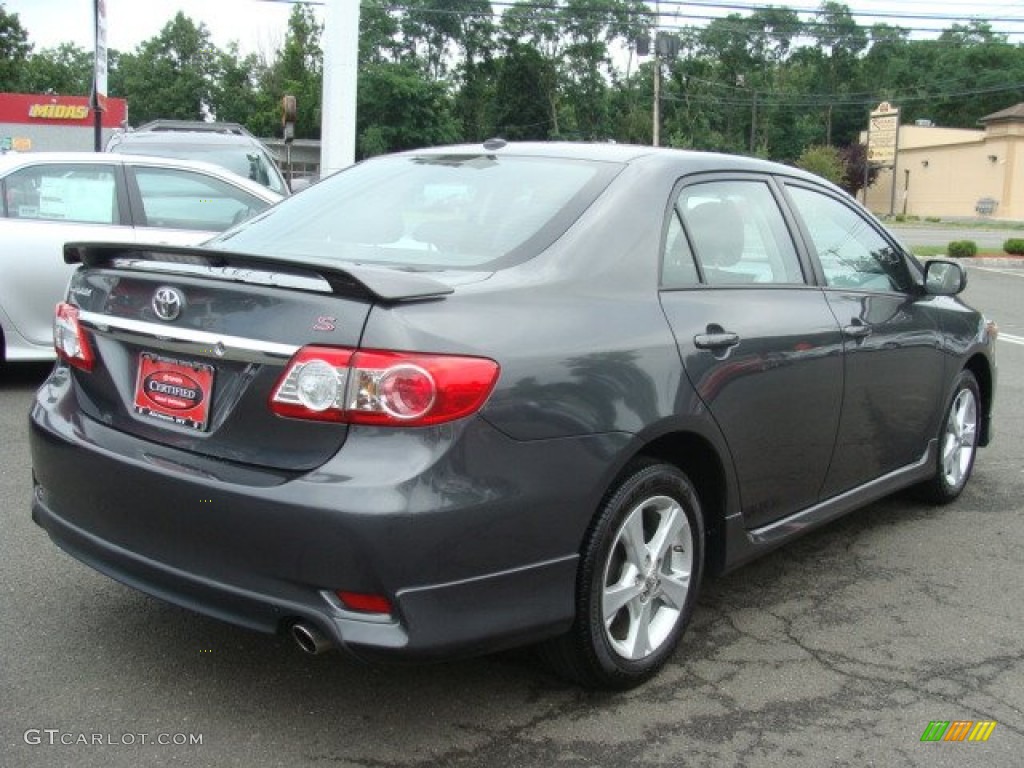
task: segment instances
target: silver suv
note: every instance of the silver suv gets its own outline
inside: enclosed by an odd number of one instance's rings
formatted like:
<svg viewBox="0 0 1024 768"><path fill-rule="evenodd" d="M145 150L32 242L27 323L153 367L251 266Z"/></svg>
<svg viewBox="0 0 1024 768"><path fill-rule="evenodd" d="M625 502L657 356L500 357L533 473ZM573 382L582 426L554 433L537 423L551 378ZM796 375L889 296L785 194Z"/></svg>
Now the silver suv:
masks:
<svg viewBox="0 0 1024 768"><path fill-rule="evenodd" d="M271 153L261 142L242 126L236 123L168 120L158 120L143 124L139 128L114 135L105 148L109 152L167 157L208 162L225 168L241 176L257 182L278 194L288 196L289 189Z"/></svg>

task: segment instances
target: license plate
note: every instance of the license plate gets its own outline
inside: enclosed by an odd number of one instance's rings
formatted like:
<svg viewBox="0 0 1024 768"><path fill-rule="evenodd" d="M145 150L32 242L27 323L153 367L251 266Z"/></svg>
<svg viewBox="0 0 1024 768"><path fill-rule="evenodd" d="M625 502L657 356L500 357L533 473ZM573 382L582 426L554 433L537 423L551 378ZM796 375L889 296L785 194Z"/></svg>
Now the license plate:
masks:
<svg viewBox="0 0 1024 768"><path fill-rule="evenodd" d="M181 361L143 352L140 356L134 403L136 413L158 420L199 431L206 430L213 387L214 369L212 365Z"/></svg>

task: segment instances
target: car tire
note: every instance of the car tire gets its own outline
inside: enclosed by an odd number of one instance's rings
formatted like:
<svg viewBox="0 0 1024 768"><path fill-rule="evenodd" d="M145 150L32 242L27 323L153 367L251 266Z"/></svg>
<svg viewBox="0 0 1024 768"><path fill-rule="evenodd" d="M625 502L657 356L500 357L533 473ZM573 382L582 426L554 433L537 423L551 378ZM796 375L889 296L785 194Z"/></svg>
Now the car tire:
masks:
<svg viewBox="0 0 1024 768"><path fill-rule="evenodd" d="M946 410L940 429L935 476L918 487L919 495L926 501L937 504L946 504L957 498L965 487L971 475L977 451L981 416L981 401L977 380L969 370L963 370L958 377L950 403Z"/></svg>
<svg viewBox="0 0 1024 768"><path fill-rule="evenodd" d="M544 646L544 655L557 672L589 688L620 690L638 685L657 673L673 653L687 625L694 608L704 566L704 525L698 496L688 477L675 466L648 460L634 462L622 475L623 479L605 497L584 542L577 576L576 615L571 631Z"/></svg>

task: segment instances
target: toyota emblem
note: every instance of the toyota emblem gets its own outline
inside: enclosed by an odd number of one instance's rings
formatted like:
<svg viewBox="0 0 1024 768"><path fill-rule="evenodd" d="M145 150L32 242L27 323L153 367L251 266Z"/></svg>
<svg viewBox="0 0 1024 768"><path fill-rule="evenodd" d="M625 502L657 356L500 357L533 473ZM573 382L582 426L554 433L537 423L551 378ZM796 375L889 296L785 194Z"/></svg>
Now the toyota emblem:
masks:
<svg viewBox="0 0 1024 768"><path fill-rule="evenodd" d="M184 296L176 289L168 286L164 286L157 289L151 302L152 308L158 318L164 321L173 321L180 315L184 307L185 303Z"/></svg>

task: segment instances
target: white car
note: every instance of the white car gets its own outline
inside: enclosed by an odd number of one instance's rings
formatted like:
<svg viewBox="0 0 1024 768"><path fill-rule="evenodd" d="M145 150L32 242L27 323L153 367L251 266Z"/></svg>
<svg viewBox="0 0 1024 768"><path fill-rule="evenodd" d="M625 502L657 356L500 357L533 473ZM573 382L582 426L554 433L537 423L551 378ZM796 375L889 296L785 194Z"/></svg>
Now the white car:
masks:
<svg viewBox="0 0 1024 768"><path fill-rule="evenodd" d="M63 262L63 247L66 242L87 241L196 245L275 204L282 197L261 185L212 164L148 156L77 152L0 155L0 361L50 360L55 357L52 341L53 308L63 298L74 267Z"/></svg>

